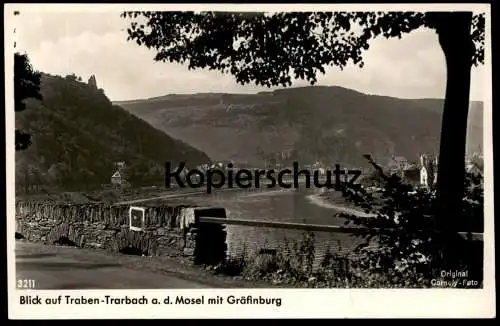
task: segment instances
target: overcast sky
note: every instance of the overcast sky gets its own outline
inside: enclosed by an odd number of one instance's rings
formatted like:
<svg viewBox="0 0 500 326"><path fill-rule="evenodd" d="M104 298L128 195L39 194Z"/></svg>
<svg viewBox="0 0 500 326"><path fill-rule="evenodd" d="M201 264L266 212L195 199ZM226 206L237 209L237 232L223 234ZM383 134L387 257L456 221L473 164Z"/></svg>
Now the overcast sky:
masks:
<svg viewBox="0 0 500 326"><path fill-rule="evenodd" d="M94 12L69 13L57 12L33 12L23 11L15 19L17 50L27 53L35 69L48 73L62 75L73 73L87 80L93 73L96 77L98 86L104 89L108 97L114 101L144 98L176 93L221 92L251 93L268 89L251 85L243 86L236 83L232 76L203 70L189 71L185 66L167 63L157 63L153 61L154 53L126 39L127 20L120 18L119 12L98 13ZM365 67L361 69L350 66L342 71L336 68L330 68L325 75L318 78L318 85L336 85L354 89L365 93L392 96L404 98L444 98L446 72L444 58L438 43L436 34L433 30L420 29L399 39L377 39L372 41L371 47L364 55ZM471 100L482 100L483 76L483 68L472 68ZM304 86L305 82L297 82L293 86Z"/></svg>

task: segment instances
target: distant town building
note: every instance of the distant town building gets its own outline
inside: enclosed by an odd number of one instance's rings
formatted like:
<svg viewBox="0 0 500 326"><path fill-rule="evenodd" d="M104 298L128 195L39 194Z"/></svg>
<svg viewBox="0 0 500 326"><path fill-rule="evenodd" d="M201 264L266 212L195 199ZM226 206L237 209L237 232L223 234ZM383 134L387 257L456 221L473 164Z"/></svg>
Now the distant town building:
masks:
<svg viewBox="0 0 500 326"><path fill-rule="evenodd" d="M389 161L388 167L391 172L392 173L397 172L395 173L400 173L404 170L409 168L409 164L407 159L405 157L401 156L397 156L393 155Z"/></svg>
<svg viewBox="0 0 500 326"><path fill-rule="evenodd" d="M421 172L420 167L414 164L411 164L405 168L402 172L402 175L405 181L413 185L419 185L421 182Z"/></svg>
<svg viewBox="0 0 500 326"><path fill-rule="evenodd" d="M116 168L120 170L125 169L126 165L125 162L116 162L115 164Z"/></svg>
<svg viewBox="0 0 500 326"><path fill-rule="evenodd" d="M287 160L291 158L292 156L292 154L293 150L291 149L286 149L280 152L282 161L283 160Z"/></svg>
<svg viewBox="0 0 500 326"><path fill-rule="evenodd" d="M115 167L115 171L111 178L111 184L116 186L120 186L123 187L128 185L128 175L127 170L126 163L122 161L118 162L115 162L114 165Z"/></svg>
<svg viewBox="0 0 500 326"><path fill-rule="evenodd" d="M119 171L117 171L112 175L111 180L111 184L115 185L116 186L121 186L123 182L122 176Z"/></svg>
<svg viewBox="0 0 500 326"><path fill-rule="evenodd" d="M293 149L286 149L275 153L275 158L272 158L273 161L276 169L281 169L290 164L291 164L290 160L291 160L293 152ZM267 164L268 163L266 159L266 166ZM273 166L272 162L270 165Z"/></svg>
<svg viewBox="0 0 500 326"><path fill-rule="evenodd" d="M420 184L425 187L431 187L436 184L437 178L438 157L427 154L422 154L419 161L420 169Z"/></svg>

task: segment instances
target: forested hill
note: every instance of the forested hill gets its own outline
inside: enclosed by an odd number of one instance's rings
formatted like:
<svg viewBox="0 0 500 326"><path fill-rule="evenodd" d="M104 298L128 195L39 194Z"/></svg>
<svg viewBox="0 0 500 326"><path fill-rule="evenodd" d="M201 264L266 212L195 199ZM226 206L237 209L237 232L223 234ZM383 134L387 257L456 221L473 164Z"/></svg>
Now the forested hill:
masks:
<svg viewBox="0 0 500 326"><path fill-rule="evenodd" d="M163 181L165 161L175 162L186 161L189 166L207 162L208 155L180 141L174 139L118 106L111 103L102 90L93 85L78 81L74 76L62 77L42 74L41 84L42 102L34 101L27 101L27 110L16 113L16 127L31 133L33 144L27 150L16 152L16 190L20 191L42 185L67 190L78 190L97 187L106 184L110 184L110 178L116 170L115 162L125 162L130 182L134 185L161 185Z"/></svg>
<svg viewBox="0 0 500 326"><path fill-rule="evenodd" d="M421 153L438 153L439 146L443 104L443 99L427 99L417 100L371 95L341 87L314 86L292 88L255 94L215 94L169 95L155 98L117 103L127 110L176 138L181 139L204 151L213 159L240 161L262 166L264 162L276 157L276 153L282 151L292 151L293 158L305 163L319 160L351 166L368 166L362 155L369 152L381 165L387 162L394 156L402 156L411 161L416 161ZM471 102L468 131L468 153L480 151L482 144L482 102Z"/></svg>

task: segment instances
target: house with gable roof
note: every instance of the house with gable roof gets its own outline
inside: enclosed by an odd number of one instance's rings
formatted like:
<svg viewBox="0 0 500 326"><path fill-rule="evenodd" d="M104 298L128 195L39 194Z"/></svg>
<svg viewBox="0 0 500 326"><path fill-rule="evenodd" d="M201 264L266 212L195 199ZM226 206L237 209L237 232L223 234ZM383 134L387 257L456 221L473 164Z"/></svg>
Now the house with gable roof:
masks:
<svg viewBox="0 0 500 326"><path fill-rule="evenodd" d="M111 184L115 186L126 186L128 185L127 178L126 166L125 162L116 162L115 165L116 169L114 173L111 177Z"/></svg>
<svg viewBox="0 0 500 326"><path fill-rule="evenodd" d="M111 179L111 183L114 185L120 186L122 184L123 180L119 170L118 170L112 175Z"/></svg>

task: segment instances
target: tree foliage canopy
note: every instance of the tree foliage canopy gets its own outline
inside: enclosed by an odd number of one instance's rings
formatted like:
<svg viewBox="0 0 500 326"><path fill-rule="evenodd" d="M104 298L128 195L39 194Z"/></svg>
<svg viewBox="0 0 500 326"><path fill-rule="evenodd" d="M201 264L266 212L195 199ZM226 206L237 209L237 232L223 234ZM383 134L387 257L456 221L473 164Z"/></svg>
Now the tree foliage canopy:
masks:
<svg viewBox="0 0 500 326"><path fill-rule="evenodd" d="M363 67L362 53L369 48L369 41L380 36L387 38L398 37L422 27L439 30L446 22L446 13L429 12L300 12L254 13L220 12L123 12L122 18L132 19L128 31L128 39L157 52L154 60L176 62L188 65L189 69L206 68L232 74L241 85L253 82L258 85L269 86L291 86L293 78L306 80L312 84L316 83L318 73L325 73L325 66L334 65L343 68L350 63ZM484 13L472 17L471 36L474 44L472 64L478 65L484 61Z"/></svg>
<svg viewBox="0 0 500 326"><path fill-rule="evenodd" d="M42 97L40 93L40 84L41 74L33 69L28 57L26 54L15 53L14 70L14 84L15 106L15 111L22 111L26 109L25 103L23 101L28 98L32 98L42 100Z"/></svg>
<svg viewBox="0 0 500 326"><path fill-rule="evenodd" d="M33 69L28 57L26 54L15 53L14 68L14 88L15 106L14 108L16 112L23 111L26 109L25 100L29 98L33 98L39 100L43 99L40 93L40 84L41 74ZM15 132L15 146L16 150L23 150L27 148L31 145L31 138L30 134L24 132L16 129Z"/></svg>

